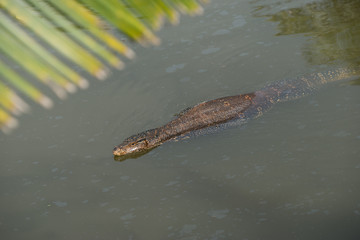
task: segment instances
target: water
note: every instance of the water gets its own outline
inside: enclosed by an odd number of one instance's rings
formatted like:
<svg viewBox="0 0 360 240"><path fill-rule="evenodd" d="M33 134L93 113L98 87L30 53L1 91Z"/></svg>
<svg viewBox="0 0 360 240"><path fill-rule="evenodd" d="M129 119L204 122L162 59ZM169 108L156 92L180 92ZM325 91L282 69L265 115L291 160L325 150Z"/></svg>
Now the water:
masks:
<svg viewBox="0 0 360 240"><path fill-rule="evenodd" d="M269 15L310 11L312 1L214 1L206 7L204 17L184 18L178 27L168 27L158 35L164 40L161 46L147 49L136 47L138 56L134 62L128 62L125 71L115 73L106 83L93 82L90 90L78 93L48 112L33 105L32 113L21 118L21 126L10 136L0 136L1 165L0 232L2 239L258 239L360 239L360 191L358 185L360 178L360 110L359 86L342 83L329 84L313 95L294 101L278 104L271 111L241 127L226 130L216 134L163 145L140 158L117 162L112 159L112 148L128 136L166 123L178 112L199 102L223 96L251 92L275 81L329 68L334 59L341 64L356 63L355 53L359 53L357 25L351 22L343 23L328 15L319 13L325 10L329 12L356 11L356 1L323 1L317 6L322 33L313 26L299 32L288 24L286 29L277 20L269 21ZM333 38L334 25L351 34L335 34L338 38ZM328 25L325 19L331 19L335 23Z"/></svg>

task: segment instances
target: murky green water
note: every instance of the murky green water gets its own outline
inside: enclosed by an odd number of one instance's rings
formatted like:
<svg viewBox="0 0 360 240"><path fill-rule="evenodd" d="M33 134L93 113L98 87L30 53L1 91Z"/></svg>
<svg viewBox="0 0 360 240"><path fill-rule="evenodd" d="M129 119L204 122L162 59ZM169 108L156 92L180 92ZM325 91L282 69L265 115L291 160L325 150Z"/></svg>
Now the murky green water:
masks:
<svg viewBox="0 0 360 240"><path fill-rule="evenodd" d="M137 60L128 63L124 71L115 73L106 83L94 82L88 91L78 93L48 112L33 105L33 113L21 118L21 127L9 136L0 135L1 166L0 171L0 233L2 239L360 239L360 103L359 86L341 83L329 84L317 93L299 100L276 105L271 111L243 127L228 129L217 134L200 137L181 142L165 144L140 158L119 162L114 161L111 152L113 146L132 134L164 124L182 109L202 101L224 96L254 91L271 82L329 68L335 60L339 64L359 63L359 1L284 1L226 1L214 0L206 7L204 17L184 18L177 28L168 27L159 34L164 41L160 47L145 49L137 47Z"/></svg>

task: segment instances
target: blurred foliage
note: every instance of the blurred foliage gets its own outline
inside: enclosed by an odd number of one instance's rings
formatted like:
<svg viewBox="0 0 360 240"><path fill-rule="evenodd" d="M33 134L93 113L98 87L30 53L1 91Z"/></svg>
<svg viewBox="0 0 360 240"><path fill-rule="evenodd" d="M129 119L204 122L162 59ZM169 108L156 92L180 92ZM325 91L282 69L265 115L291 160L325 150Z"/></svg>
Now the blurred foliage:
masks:
<svg viewBox="0 0 360 240"><path fill-rule="evenodd" d="M273 13L267 13L270 11L281 8L283 2L280 1L269 5L259 5L254 12L254 16L267 17L270 21L277 22L279 31L277 35L286 35L303 34L309 37L309 41L303 48L303 55L310 64L328 64L336 61L347 62L352 65L360 65L360 0L324 0L309 3L297 8L290 8ZM292 1L286 1L287 4Z"/></svg>
<svg viewBox="0 0 360 240"><path fill-rule="evenodd" d="M36 79L46 86L56 95L62 99L79 88L85 89L88 85L88 81L75 70L78 66L102 81L109 73L109 66L120 69L124 66L120 58L121 55L131 59L135 56L134 52L111 33L111 29L115 28L143 46L160 44L153 31L161 28L165 19L173 24L177 24L179 20L179 13L194 15L202 13L202 8L198 1L194 0L65 0L0 0L0 129L4 132L8 132L19 124L14 117L29 110L29 105L21 98L25 96L46 108L52 107L53 101L35 86L31 80Z"/></svg>

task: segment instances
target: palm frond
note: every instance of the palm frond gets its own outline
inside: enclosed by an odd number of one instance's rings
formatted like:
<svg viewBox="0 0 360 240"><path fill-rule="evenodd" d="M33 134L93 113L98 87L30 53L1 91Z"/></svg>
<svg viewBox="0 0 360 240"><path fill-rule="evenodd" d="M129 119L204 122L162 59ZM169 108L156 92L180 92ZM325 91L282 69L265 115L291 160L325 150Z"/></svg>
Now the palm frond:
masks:
<svg viewBox="0 0 360 240"><path fill-rule="evenodd" d="M53 101L47 96L34 86L33 80L37 80L60 98L65 98L69 93L73 93L79 88L84 89L89 85L88 81L75 70L74 66L80 67L93 76L101 80L106 78L110 68L122 69L124 65L120 58L119 54L131 59L135 56L134 52L110 32L110 28L114 27L133 40L145 46L160 44L159 40L153 31L161 28L166 18L171 24L177 24L179 20L179 13L194 15L202 13L201 4L196 0L82 0L78 1L74 0L0 0L0 129L4 132L8 132L19 124L15 117L29 110L29 106L23 98L32 100L47 108L53 107ZM21 66L20 71L14 71L13 68L19 69L17 65ZM24 77L30 74L34 79L28 77Z"/></svg>

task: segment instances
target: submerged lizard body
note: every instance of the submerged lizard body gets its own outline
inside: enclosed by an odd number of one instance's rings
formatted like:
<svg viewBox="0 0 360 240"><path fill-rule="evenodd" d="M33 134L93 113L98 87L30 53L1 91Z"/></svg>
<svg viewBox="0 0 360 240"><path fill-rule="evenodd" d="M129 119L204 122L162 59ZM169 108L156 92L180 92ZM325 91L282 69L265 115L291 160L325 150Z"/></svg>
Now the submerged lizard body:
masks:
<svg viewBox="0 0 360 240"><path fill-rule="evenodd" d="M220 98L200 103L181 112L175 119L160 127L148 130L125 139L124 142L114 148L112 153L116 156L123 156L135 153L144 152L156 147L167 141L181 138L190 134L203 134L208 132L214 128L240 125L249 120L259 116L271 108L276 102L286 101L296 99L306 95L325 83L346 79L355 75L356 70L343 68L323 73L316 73L298 77L294 79L272 83L261 89L252 93L238 95Z"/></svg>

